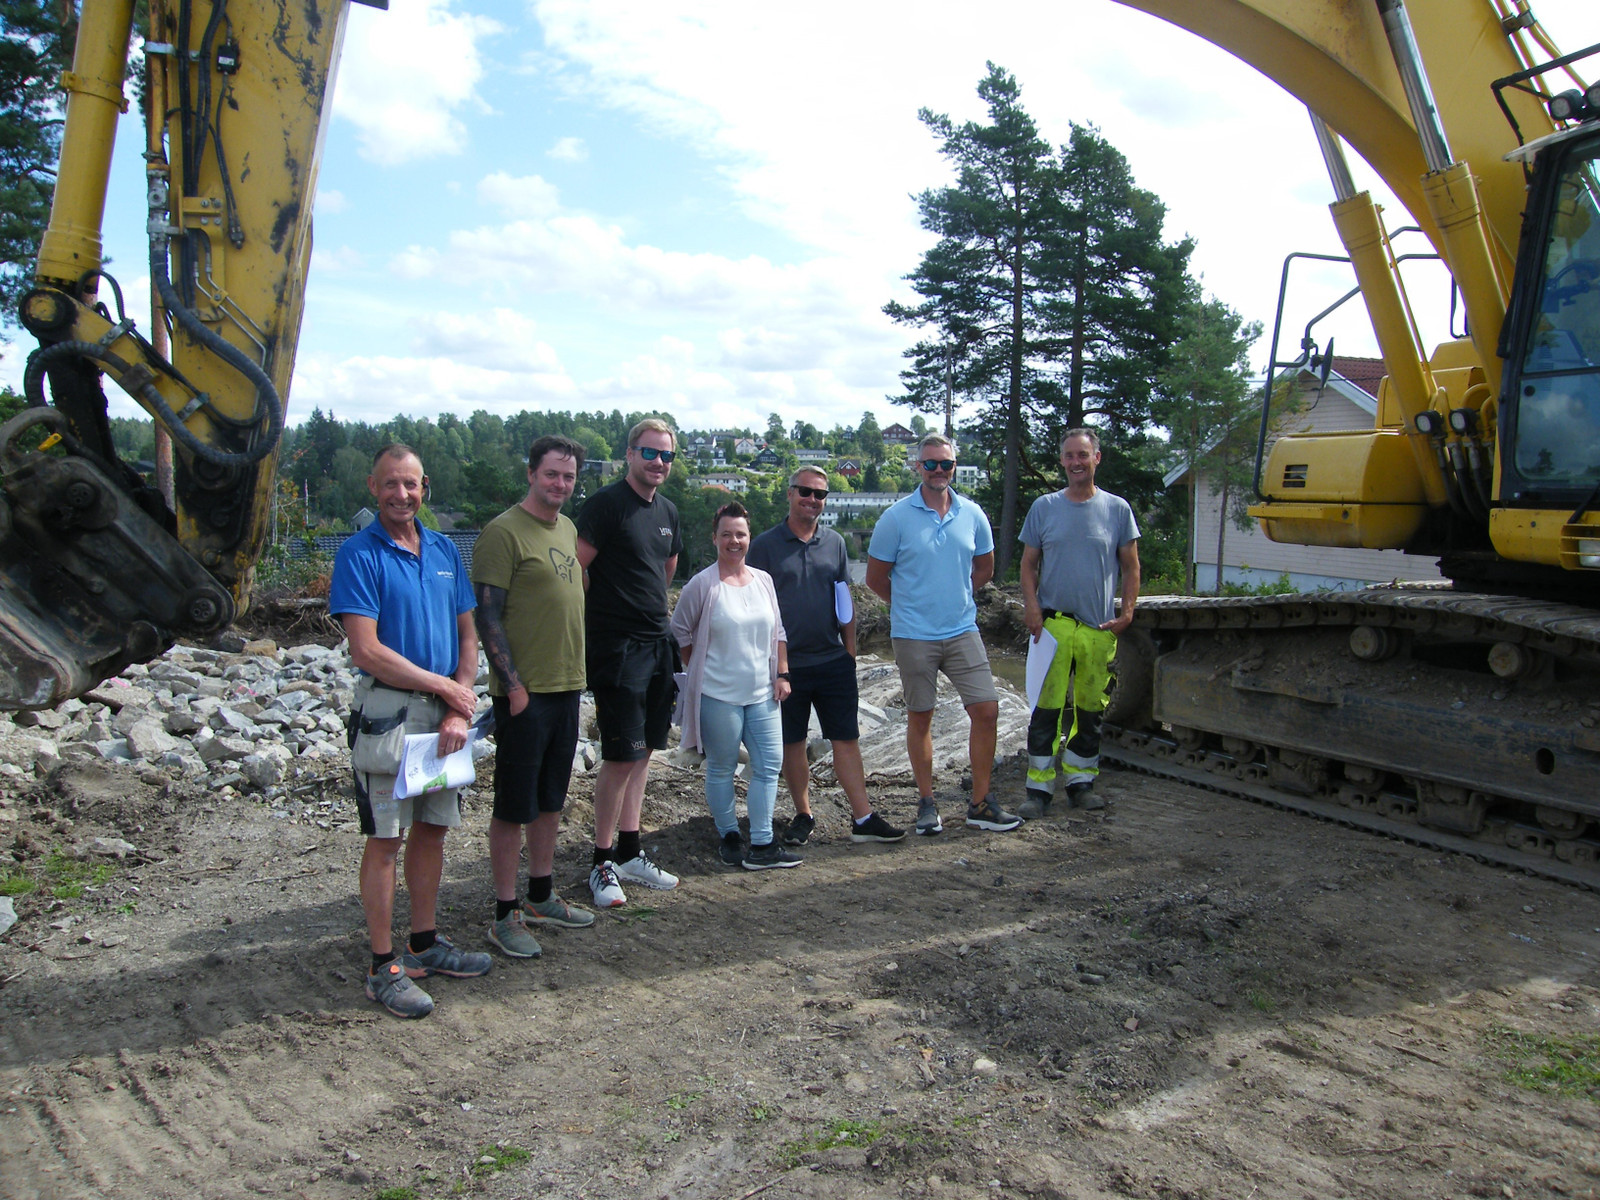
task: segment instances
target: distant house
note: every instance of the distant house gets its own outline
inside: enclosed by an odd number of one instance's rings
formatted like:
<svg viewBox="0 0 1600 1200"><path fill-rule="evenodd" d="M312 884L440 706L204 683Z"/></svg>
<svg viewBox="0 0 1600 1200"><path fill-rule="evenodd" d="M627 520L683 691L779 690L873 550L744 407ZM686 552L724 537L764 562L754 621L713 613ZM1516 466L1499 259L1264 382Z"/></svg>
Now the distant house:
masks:
<svg viewBox="0 0 1600 1200"><path fill-rule="evenodd" d="M825 509L819 518L819 523L831 527L846 518L854 519L879 513L901 498L901 493L871 492L838 492L830 495Z"/></svg>
<svg viewBox="0 0 1600 1200"><path fill-rule="evenodd" d="M1310 546L1278 543L1269 540L1255 522L1245 531L1230 523L1224 535L1223 582L1247 585L1276 581L1285 574L1298 590L1347 589L1396 580L1436 580L1441 578L1436 559L1390 550ZM1329 432L1373 429L1379 402L1378 395L1385 372L1381 359L1335 357L1326 388L1320 391L1315 372L1300 370L1297 382L1307 398L1301 412L1287 422L1284 432ZM1194 521L1197 588L1212 590L1216 587L1217 541L1222 516L1220 491L1202 469L1197 483ZM1163 481L1166 487L1187 486L1187 470L1181 465L1168 472Z"/></svg>
<svg viewBox="0 0 1600 1200"><path fill-rule="evenodd" d="M769 470L777 468L781 462L781 457L772 447L768 446L759 451L755 456L751 464L752 469L763 470Z"/></svg>
<svg viewBox="0 0 1600 1200"><path fill-rule="evenodd" d="M953 482L959 490L971 490L988 481L988 472L974 465L963 464L958 462L954 475Z"/></svg>
<svg viewBox="0 0 1600 1200"><path fill-rule="evenodd" d="M813 448L796 448L795 453L796 460L803 464L825 464L830 460L831 456L827 449Z"/></svg>
<svg viewBox="0 0 1600 1200"><path fill-rule="evenodd" d="M748 478L740 471L721 471L719 472L709 472L690 478L688 482L691 487L715 488L741 494L748 492Z"/></svg>
<svg viewBox="0 0 1600 1200"><path fill-rule="evenodd" d="M588 459L584 463L583 472L596 475L603 481L626 470L626 460Z"/></svg>
<svg viewBox="0 0 1600 1200"><path fill-rule="evenodd" d="M844 458L837 463L835 469L838 474L847 478L854 478L861 475L862 469L859 463L854 459Z"/></svg>
<svg viewBox="0 0 1600 1200"><path fill-rule="evenodd" d="M351 517L351 527L358 532L365 529L375 518L375 514L369 508L363 507Z"/></svg>
<svg viewBox="0 0 1600 1200"><path fill-rule="evenodd" d="M885 445L913 445L919 440L918 435L908 428L898 423L894 423L882 429L882 437Z"/></svg>
<svg viewBox="0 0 1600 1200"><path fill-rule="evenodd" d="M753 457L760 448L756 442L749 438L738 438L733 445L733 452L736 457Z"/></svg>

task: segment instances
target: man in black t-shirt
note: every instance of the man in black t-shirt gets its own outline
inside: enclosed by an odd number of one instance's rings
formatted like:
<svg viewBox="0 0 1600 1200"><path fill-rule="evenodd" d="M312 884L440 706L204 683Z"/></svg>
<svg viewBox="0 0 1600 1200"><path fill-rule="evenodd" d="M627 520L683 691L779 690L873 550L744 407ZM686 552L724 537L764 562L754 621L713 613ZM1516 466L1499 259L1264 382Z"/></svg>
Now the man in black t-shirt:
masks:
<svg viewBox="0 0 1600 1200"><path fill-rule="evenodd" d="M597 907L617 907L627 902L619 878L661 890L675 887L679 880L653 863L640 847L641 814L651 752L666 748L675 693L672 675L678 668L677 646L668 633L667 584L674 574L682 545L676 505L656 491L670 475L675 437L666 422L648 418L629 430L626 477L594 494L577 516L577 558L586 572L587 676L595 700L603 760L594 785L595 841L590 887Z"/></svg>

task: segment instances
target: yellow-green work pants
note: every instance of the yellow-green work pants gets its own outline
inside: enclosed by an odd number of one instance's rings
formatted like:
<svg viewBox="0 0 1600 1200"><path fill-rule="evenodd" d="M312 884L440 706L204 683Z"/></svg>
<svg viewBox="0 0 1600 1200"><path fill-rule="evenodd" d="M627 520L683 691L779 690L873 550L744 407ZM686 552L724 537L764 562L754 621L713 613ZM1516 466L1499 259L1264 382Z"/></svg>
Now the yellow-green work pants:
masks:
<svg viewBox="0 0 1600 1200"><path fill-rule="evenodd" d="M1053 792L1058 751L1067 786L1091 782L1097 777L1101 734L1101 716L1107 706L1112 664L1118 647L1116 635L1061 614L1046 616L1043 627L1056 641L1056 650L1031 717L1027 737L1028 757L1027 788L1043 793L1046 800ZM1065 722L1069 685L1072 699L1070 724Z"/></svg>

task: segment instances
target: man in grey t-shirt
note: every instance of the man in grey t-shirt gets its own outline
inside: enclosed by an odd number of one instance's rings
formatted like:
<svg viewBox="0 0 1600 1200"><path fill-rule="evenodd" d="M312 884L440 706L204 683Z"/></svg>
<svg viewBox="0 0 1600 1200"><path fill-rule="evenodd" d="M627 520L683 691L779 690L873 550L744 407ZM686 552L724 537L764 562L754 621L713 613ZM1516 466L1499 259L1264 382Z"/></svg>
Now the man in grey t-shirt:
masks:
<svg viewBox="0 0 1600 1200"><path fill-rule="evenodd" d="M1023 526L1020 578L1025 604L1024 619L1035 643L1045 631L1055 640L1055 651L1029 724L1027 798L1019 811L1027 819L1042 818L1052 799L1058 748L1065 775L1068 804L1093 810L1104 806L1091 787L1098 773L1101 716L1106 706L1117 636L1130 626L1139 589L1138 527L1128 502L1095 486L1094 475L1101 458L1098 434L1091 429L1072 429L1062 439L1060 461L1069 481L1066 488L1039 498L1030 509ZM1121 613L1112 604L1120 576ZM1070 684L1071 722L1064 721Z"/></svg>

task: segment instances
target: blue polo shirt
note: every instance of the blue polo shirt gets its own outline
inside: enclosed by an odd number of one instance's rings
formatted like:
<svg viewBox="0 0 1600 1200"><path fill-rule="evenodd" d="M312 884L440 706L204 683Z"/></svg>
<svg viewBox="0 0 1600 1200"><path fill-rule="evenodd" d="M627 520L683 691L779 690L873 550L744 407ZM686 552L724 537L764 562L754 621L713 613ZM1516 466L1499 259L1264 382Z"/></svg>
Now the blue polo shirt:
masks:
<svg viewBox="0 0 1600 1200"><path fill-rule="evenodd" d="M455 674L459 656L457 616L476 608L470 579L454 543L447 537L419 525L420 557L399 546L375 519L366 528L345 541L337 553L329 593L329 613L335 616L350 614L376 619L378 642L423 669L448 677Z"/></svg>
<svg viewBox="0 0 1600 1200"><path fill-rule="evenodd" d="M924 502L920 487L888 508L878 521L869 544L868 556L891 564L891 637L926 641L946 640L977 629L976 607L971 584L972 558L994 551L994 542L988 518L979 505L950 490L951 507L942 518Z"/></svg>

